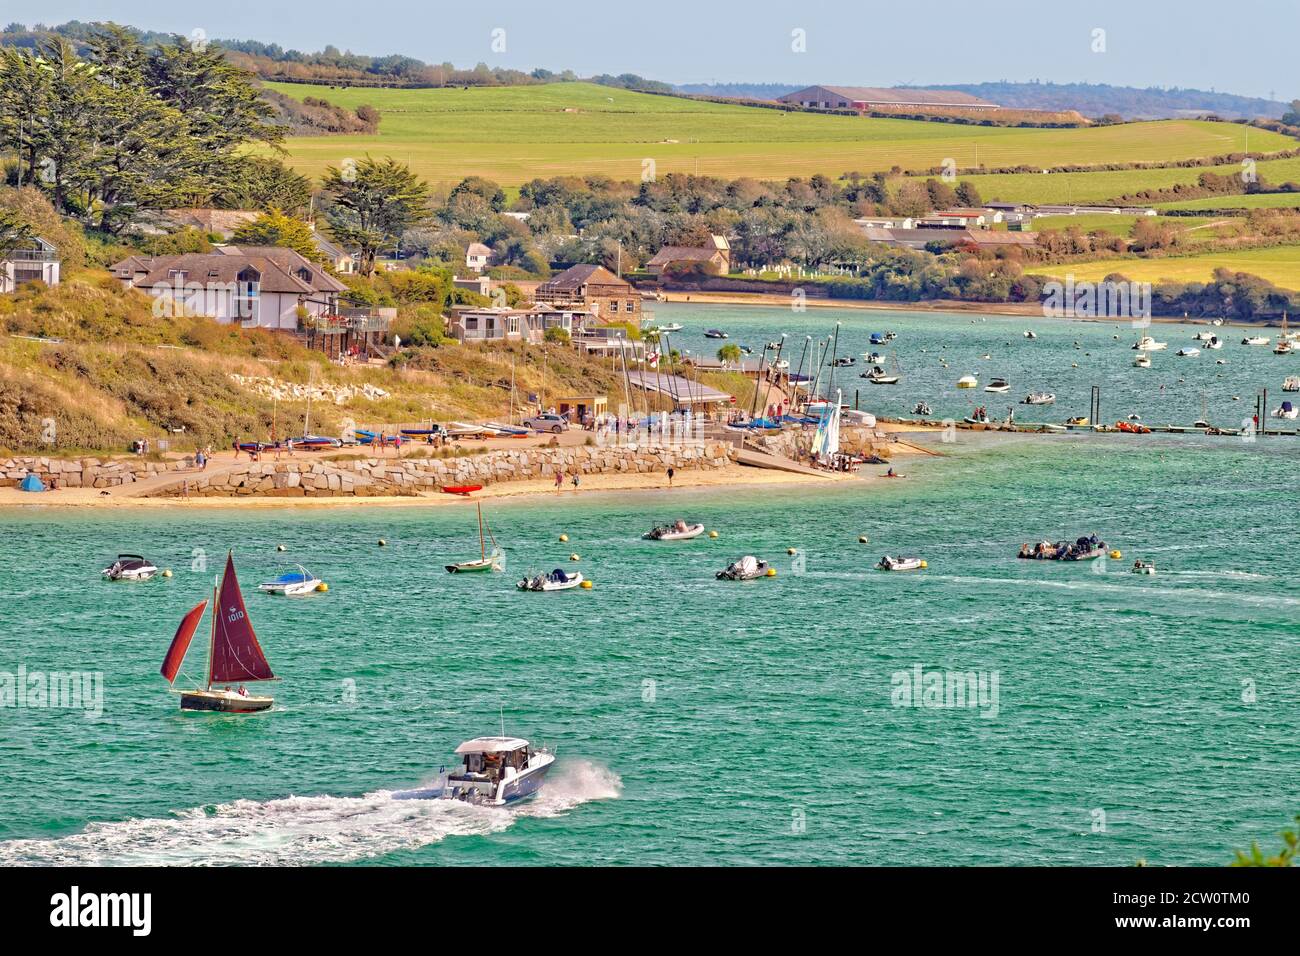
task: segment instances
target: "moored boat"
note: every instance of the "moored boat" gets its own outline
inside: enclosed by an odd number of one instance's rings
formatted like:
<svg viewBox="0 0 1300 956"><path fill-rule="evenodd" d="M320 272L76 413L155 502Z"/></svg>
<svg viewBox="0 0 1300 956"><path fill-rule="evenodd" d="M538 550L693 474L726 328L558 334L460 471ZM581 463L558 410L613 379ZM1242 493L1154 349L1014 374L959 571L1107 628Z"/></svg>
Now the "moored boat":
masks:
<svg viewBox="0 0 1300 956"><path fill-rule="evenodd" d="M274 702L271 696L250 695L242 685L250 682L276 680L254 631L243 600L233 563L233 553L228 553L227 563L218 586L214 586L207 678L205 685L191 690L175 690L174 683L196 629L209 603L206 598L183 618L165 656L160 672L172 686L171 691L180 695L180 709L190 711L207 711L227 713L249 713L269 709Z"/></svg>
<svg viewBox="0 0 1300 956"><path fill-rule="evenodd" d="M705 529L702 523L688 523L683 520L679 519L674 522L666 525L656 526L641 536L645 539L664 541L689 540L699 536Z"/></svg>
<svg viewBox="0 0 1300 956"><path fill-rule="evenodd" d="M1291 401L1287 400L1282 402L1280 406L1274 410L1274 416L1281 419L1294 420L1300 417L1300 408L1297 408Z"/></svg>
<svg viewBox="0 0 1300 956"><path fill-rule="evenodd" d="M1261 336L1250 336L1242 339L1240 344L1247 346L1268 346L1271 340L1269 337Z"/></svg>
<svg viewBox="0 0 1300 956"><path fill-rule="evenodd" d="M1138 355L1134 360L1133 365L1139 368L1152 368L1152 359L1147 351L1140 351Z"/></svg>
<svg viewBox="0 0 1300 956"><path fill-rule="evenodd" d="M958 388L975 388L978 384L978 379L973 375L962 375L956 383Z"/></svg>
<svg viewBox="0 0 1300 956"><path fill-rule="evenodd" d="M729 565L726 569L716 572L715 577L720 580L732 580L737 581L750 580L766 576L773 576L768 573L773 570L768 562L758 559L751 555L747 555Z"/></svg>
<svg viewBox="0 0 1300 956"><path fill-rule="evenodd" d="M299 596L322 590L323 581L317 578L301 565L297 565L295 570L285 572L273 579L258 585L258 590L265 593L287 596Z"/></svg>
<svg viewBox="0 0 1300 956"><path fill-rule="evenodd" d="M150 561L139 555L133 554L119 554L114 563L101 572L104 578L111 581L143 581L148 580L158 573L158 568Z"/></svg>
<svg viewBox="0 0 1300 956"><path fill-rule="evenodd" d="M480 539L480 558L445 565L445 570L450 573L467 573L497 571L503 570L504 562L504 556L491 534L490 527L486 526L482 513L481 503L476 502L477 506L479 535ZM492 553L486 552L485 529L487 534L487 538L491 539L494 546Z"/></svg>
<svg viewBox="0 0 1300 956"><path fill-rule="evenodd" d="M704 337L712 339L724 339L728 338L728 334L724 331L715 328L704 331Z"/></svg>
<svg viewBox="0 0 1300 956"><path fill-rule="evenodd" d="M925 569L928 563L919 557L913 556L901 557L893 557L885 554L875 567L880 570L891 571L907 571Z"/></svg>
<svg viewBox="0 0 1300 956"><path fill-rule="evenodd" d="M1180 357L1192 357L1199 356L1200 352L1200 349L1195 347L1185 347L1177 351L1176 355Z"/></svg>
<svg viewBox="0 0 1300 956"><path fill-rule="evenodd" d="M582 574L578 572L567 573L558 567L551 572L529 576L517 582L517 589L524 591L546 592L568 590L579 586L583 580Z"/></svg>
<svg viewBox="0 0 1300 956"><path fill-rule="evenodd" d="M1024 398L1021 403L1027 405L1049 405L1055 403L1055 394L1048 392L1033 392Z"/></svg>
<svg viewBox="0 0 1300 956"><path fill-rule="evenodd" d="M984 391L992 393L1004 394L1010 390L1010 384L1005 378L994 378L989 384L985 386Z"/></svg>
<svg viewBox="0 0 1300 956"><path fill-rule="evenodd" d="M1146 561L1138 559L1131 568L1131 572L1136 574L1153 575L1156 573L1156 564L1152 561Z"/></svg>
<svg viewBox="0 0 1300 956"><path fill-rule="evenodd" d="M1138 342L1133 345L1132 349L1145 352L1164 350L1167 348L1167 343L1157 341L1152 337L1148 335L1143 335Z"/></svg>
<svg viewBox="0 0 1300 956"><path fill-rule="evenodd" d="M1300 376L1288 376L1284 381L1282 388L1282 392L1300 392Z"/></svg>

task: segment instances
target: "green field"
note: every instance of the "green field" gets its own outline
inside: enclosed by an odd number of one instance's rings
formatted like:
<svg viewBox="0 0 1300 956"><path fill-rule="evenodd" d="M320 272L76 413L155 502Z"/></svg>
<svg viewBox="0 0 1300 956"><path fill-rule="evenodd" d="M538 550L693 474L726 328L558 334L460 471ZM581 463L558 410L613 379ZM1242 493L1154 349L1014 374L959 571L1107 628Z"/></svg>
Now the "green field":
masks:
<svg viewBox="0 0 1300 956"><path fill-rule="evenodd" d="M1050 216L1035 218L1034 225L1035 230L1063 230L1073 226L1086 233L1102 231L1126 238L1131 237L1134 225L1139 219L1146 220L1155 218L1130 215L1097 213L1068 216ZM1215 227L1203 228L1213 223L1222 223L1231 221L1204 217L1179 217L1159 218L1161 224L1170 224L1187 232L1190 241L1201 241L1213 238L1218 231Z"/></svg>
<svg viewBox="0 0 1300 956"><path fill-rule="evenodd" d="M1069 273L1080 281L1097 281L1112 273L1122 274L1129 279L1155 283L1165 280L1182 282L1207 281L1212 278L1213 270L1222 267L1233 271L1248 272L1288 289L1300 289L1300 246L1282 246L1272 248L1161 259L1113 259L1093 262L1064 264L1051 267L1051 273L1063 277Z"/></svg>
<svg viewBox="0 0 1300 956"><path fill-rule="evenodd" d="M1179 120L1079 129L1015 129L788 112L632 92L583 83L491 88L398 90L352 89L269 83L269 87L293 97L317 96L343 106L373 105L384 115L377 135L298 137L286 142L289 163L312 177L348 158L393 156L432 182L452 183L474 173L514 187L535 177L596 173L623 180L641 180L644 161L653 160L657 176L672 172L773 179L795 176L938 166L952 158L960 167L1154 161L1227 153L1242 148L1246 131L1237 125ZM1261 152L1289 148L1295 141L1270 132L1250 130L1250 147ZM985 196L1037 199L993 188ZM1057 176L1030 176L1028 181L1057 180Z"/></svg>
<svg viewBox="0 0 1300 956"><path fill-rule="evenodd" d="M1256 194L1246 195L1215 196L1177 202L1158 204L1157 209L1197 210L1202 209L1246 209L1269 208L1300 208L1300 193L1287 193Z"/></svg>
<svg viewBox="0 0 1300 956"><path fill-rule="evenodd" d="M1238 174L1243 170L1239 165L1226 166L1038 174L996 174L959 177L963 181L969 181L978 188L983 199L1061 204L1084 204L1104 201L1143 190L1168 188L1178 184L1194 184L1202 172L1213 172L1219 175ZM1270 182L1300 181L1300 158L1258 162L1256 172ZM1265 134L1251 130L1251 148L1266 150L1293 148L1298 144L1292 140L1260 146L1257 137ZM1245 197L1223 197L1211 206L1224 206L1227 200ZM1202 155L1220 155L1228 150L1213 150Z"/></svg>

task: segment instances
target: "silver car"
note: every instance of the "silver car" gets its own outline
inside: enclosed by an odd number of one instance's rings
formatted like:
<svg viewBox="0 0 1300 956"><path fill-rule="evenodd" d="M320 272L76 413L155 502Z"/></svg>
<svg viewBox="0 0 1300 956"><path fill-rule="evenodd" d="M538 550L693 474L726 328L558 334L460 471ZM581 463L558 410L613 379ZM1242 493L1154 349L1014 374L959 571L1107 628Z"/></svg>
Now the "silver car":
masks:
<svg viewBox="0 0 1300 956"><path fill-rule="evenodd" d="M569 424L566 418L557 414L544 413L524 420L523 426L539 432L549 432L557 434L568 430Z"/></svg>

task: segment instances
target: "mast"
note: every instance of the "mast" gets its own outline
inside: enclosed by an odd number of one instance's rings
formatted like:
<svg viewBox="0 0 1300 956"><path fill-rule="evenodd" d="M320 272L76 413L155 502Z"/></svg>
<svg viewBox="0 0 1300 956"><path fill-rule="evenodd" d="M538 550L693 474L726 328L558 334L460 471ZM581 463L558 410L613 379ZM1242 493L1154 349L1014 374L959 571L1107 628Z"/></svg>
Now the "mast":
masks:
<svg viewBox="0 0 1300 956"><path fill-rule="evenodd" d="M217 581L214 576L213 601L212 606L209 655L208 660L208 672L206 689L210 691L212 686L212 670L215 651L216 625L217 616L219 612L218 591Z"/></svg>
<svg viewBox="0 0 1300 956"><path fill-rule="evenodd" d="M483 524L483 520L481 510L481 502L476 502L477 506L481 554L481 558L485 559L486 555L484 539Z"/></svg>

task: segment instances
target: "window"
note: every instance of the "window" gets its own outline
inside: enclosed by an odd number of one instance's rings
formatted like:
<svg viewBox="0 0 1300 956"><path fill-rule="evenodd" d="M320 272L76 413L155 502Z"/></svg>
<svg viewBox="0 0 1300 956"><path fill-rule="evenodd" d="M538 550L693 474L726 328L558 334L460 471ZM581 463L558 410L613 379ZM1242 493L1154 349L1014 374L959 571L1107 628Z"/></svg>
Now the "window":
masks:
<svg viewBox="0 0 1300 956"><path fill-rule="evenodd" d="M169 270L168 275L169 282L174 286L183 286L187 277L187 272L183 270Z"/></svg>
<svg viewBox="0 0 1300 956"><path fill-rule="evenodd" d="M633 313L635 310L635 300L627 300L625 307L625 311L628 313Z"/></svg>

